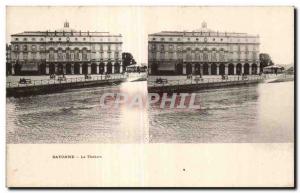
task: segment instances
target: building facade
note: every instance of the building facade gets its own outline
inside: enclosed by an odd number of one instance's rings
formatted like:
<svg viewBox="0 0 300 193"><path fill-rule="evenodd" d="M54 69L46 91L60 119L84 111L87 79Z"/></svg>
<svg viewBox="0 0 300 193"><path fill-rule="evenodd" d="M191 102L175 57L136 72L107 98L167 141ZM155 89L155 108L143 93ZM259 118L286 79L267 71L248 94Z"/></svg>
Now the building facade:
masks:
<svg viewBox="0 0 300 193"><path fill-rule="evenodd" d="M122 35L113 35L107 32L88 32L76 31L69 28L69 23L65 21L63 29L55 31L30 31L11 35L11 65L10 73L18 75L37 74L37 75L58 74L106 74L121 73L123 69L122 64Z"/></svg>
<svg viewBox="0 0 300 193"><path fill-rule="evenodd" d="M212 31L207 28L207 25L204 21L200 30L188 32L189 31L164 31L148 35L148 62L150 75L183 75L187 74L216 75L229 75L252 74L257 74L261 72L261 70L259 63L259 35L249 35L245 33L232 33Z"/></svg>

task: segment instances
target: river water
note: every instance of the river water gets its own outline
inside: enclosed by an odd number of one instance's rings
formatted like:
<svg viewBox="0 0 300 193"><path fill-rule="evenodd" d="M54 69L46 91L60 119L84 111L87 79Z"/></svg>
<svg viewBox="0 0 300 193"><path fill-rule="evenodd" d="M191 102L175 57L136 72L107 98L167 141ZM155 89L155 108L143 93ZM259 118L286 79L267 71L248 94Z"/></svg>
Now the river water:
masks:
<svg viewBox="0 0 300 193"><path fill-rule="evenodd" d="M163 109L147 105L142 108L129 108L125 107L104 109L100 105L100 97L105 93L126 93L131 97L137 94L147 98L147 82L129 82L114 86L106 87L88 88L69 90L65 92L52 94L20 98L6 98L7 120L7 143L228 143L243 143L260 142L264 143L275 142L293 142L294 120L294 82L289 82L262 84L203 90L196 92L196 102L201 105L199 109Z"/></svg>

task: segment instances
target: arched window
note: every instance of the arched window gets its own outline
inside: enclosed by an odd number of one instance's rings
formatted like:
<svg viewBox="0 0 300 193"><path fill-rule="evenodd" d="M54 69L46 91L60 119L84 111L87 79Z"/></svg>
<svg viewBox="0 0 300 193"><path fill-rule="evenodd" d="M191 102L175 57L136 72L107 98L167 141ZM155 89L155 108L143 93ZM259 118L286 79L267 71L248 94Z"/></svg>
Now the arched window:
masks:
<svg viewBox="0 0 300 193"><path fill-rule="evenodd" d="M62 48L58 48L58 60L63 60L63 55Z"/></svg>
<svg viewBox="0 0 300 193"><path fill-rule="evenodd" d="M87 50L88 49L84 48L82 50L82 60L87 60Z"/></svg>
<svg viewBox="0 0 300 193"><path fill-rule="evenodd" d="M79 49L77 48L75 48L74 52L74 56L75 60L79 60Z"/></svg>
<svg viewBox="0 0 300 193"><path fill-rule="evenodd" d="M71 60L71 55L70 48L66 48L66 60Z"/></svg>
<svg viewBox="0 0 300 193"><path fill-rule="evenodd" d="M55 58L54 54L54 50L55 49L51 48L49 50L49 59L50 61L54 61Z"/></svg>

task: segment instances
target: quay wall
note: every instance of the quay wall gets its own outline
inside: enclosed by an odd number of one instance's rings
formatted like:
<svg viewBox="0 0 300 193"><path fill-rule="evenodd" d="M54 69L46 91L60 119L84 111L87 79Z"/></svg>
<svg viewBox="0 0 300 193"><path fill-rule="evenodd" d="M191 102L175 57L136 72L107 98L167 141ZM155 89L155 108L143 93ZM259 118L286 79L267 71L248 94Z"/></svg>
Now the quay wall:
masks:
<svg viewBox="0 0 300 193"><path fill-rule="evenodd" d="M69 82L53 84L39 85L35 85L23 87L11 87L6 89L6 96L9 97L19 97L36 95L43 94L48 94L53 93L60 92L67 89L71 89L89 87L102 86L114 84L118 84L122 82L126 81L126 78L119 78L121 79L117 79L97 80L91 81L73 82Z"/></svg>
<svg viewBox="0 0 300 193"><path fill-rule="evenodd" d="M209 82L197 84L190 84L172 85L152 86L148 86L148 92L153 93L175 93L189 92L197 90L214 88L225 87L243 85L252 84L256 84L264 81L262 79L258 79L256 80L243 80L231 81L213 82Z"/></svg>

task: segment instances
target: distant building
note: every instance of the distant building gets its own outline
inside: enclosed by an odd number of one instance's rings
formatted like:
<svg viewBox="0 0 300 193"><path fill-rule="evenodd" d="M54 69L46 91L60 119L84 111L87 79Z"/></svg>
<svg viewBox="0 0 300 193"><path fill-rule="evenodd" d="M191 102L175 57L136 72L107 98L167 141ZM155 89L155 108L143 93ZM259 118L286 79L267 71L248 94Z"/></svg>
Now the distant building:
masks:
<svg viewBox="0 0 300 193"><path fill-rule="evenodd" d="M18 74L22 75L37 74L41 75L48 74L103 74L122 73L122 35L113 35L107 32L102 32L76 31L69 28L69 23L65 21L63 29L55 31L24 31L26 32L11 35L11 74Z"/></svg>
<svg viewBox="0 0 300 193"><path fill-rule="evenodd" d="M207 28L207 24L203 21L201 30L191 31L164 31L148 35L148 57L149 73L152 75L180 75L191 74L214 75L227 74L231 75L242 74L257 74L261 71L259 63L259 35L251 35L244 33L222 32L212 31Z"/></svg>
<svg viewBox="0 0 300 193"><path fill-rule="evenodd" d="M279 65L272 65L270 66L264 67L263 69L263 73L269 74L273 74L282 73L284 69L285 68Z"/></svg>
<svg viewBox="0 0 300 193"><path fill-rule="evenodd" d="M6 45L6 74L8 75L12 74L11 58L11 46L7 44Z"/></svg>

